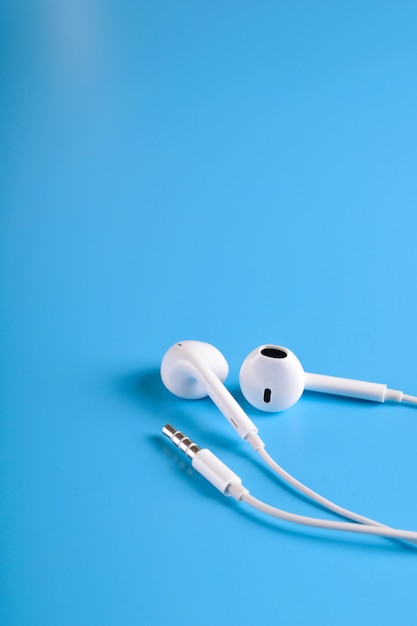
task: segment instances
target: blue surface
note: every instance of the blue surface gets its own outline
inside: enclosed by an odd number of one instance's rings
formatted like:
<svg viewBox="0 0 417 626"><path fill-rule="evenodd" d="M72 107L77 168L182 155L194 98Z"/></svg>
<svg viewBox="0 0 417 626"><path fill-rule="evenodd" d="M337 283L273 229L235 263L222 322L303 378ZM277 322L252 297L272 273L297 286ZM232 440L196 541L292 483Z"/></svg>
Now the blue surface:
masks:
<svg viewBox="0 0 417 626"><path fill-rule="evenodd" d="M391 541L305 529L271 521L221 496L163 441L160 430L167 420L231 464L254 494L293 512L332 517L279 484L237 437L209 400L189 402L176 399L162 387L158 372L162 355L173 342L188 338L209 341L222 350L231 365L228 385L239 401L238 370L246 354L264 341L286 345L297 353L307 370L378 381L417 395L416 267L417 133L417 8L414 2L297 2L71 2L3 3L1 9L0 187L1 251L0 606L2 626L184 625L415 624L417 617L417 551ZM295 407L278 416L262 414L245 405L272 453L288 471L339 504L398 527L417 529L417 414L413 408L305 395Z"/></svg>

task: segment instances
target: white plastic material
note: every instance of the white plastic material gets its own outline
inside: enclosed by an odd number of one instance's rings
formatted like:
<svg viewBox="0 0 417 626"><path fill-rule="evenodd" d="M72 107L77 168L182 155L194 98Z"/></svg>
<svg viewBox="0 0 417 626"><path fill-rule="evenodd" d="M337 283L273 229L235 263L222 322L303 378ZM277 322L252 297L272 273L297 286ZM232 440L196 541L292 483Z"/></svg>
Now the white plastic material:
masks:
<svg viewBox="0 0 417 626"><path fill-rule="evenodd" d="M249 433L258 433L257 428L223 384L228 372L228 365L220 351L210 344L203 342L188 340L173 345L164 355L161 366L161 378L166 387L174 394L184 398L195 399L209 396L220 410L241 438L245 439Z"/></svg>
<svg viewBox="0 0 417 626"><path fill-rule="evenodd" d="M228 495L228 489L232 484L234 493L238 492L242 494L248 491L242 485L242 479L237 475L217 457L208 449L202 449L196 454L192 460L192 466L197 471L224 495Z"/></svg>
<svg viewBox="0 0 417 626"><path fill-rule="evenodd" d="M240 382L242 393L249 402L258 409L270 412L282 411L292 406L299 398L305 389L312 391L357 398L382 403L386 401L401 402L417 406L417 397L405 394L401 391L387 388L386 384L377 383L305 372L299 360L288 348L272 345L264 345L257 348L250 353L243 363L240 372Z"/></svg>
<svg viewBox="0 0 417 626"><path fill-rule="evenodd" d="M343 522L310 517L291 513L270 505L252 496L242 484L240 477L236 474L208 449L201 449L192 460L193 467L225 496L231 496L237 500L244 502L266 514L290 522L320 528L380 536L417 542L417 532L392 528L365 518L361 518L365 523L361 524L349 522ZM368 525L365 521L370 521Z"/></svg>
<svg viewBox="0 0 417 626"><path fill-rule="evenodd" d="M208 368L209 366L221 382L225 380L229 371L228 363L220 351L209 343L197 341L187 340L175 344L169 348L162 359L160 372L163 383L172 393L182 398L189 399L198 399L207 397L208 393L207 389L201 384L196 369L196 356L205 363Z"/></svg>
<svg viewBox="0 0 417 626"><path fill-rule="evenodd" d="M293 352L281 346L263 345L252 351L246 358L241 367L240 374L240 386L243 394L249 403L261 410L269 412L276 412L285 410L297 402L304 390L305 381L303 368L300 362Z"/></svg>
<svg viewBox="0 0 417 626"><path fill-rule="evenodd" d="M384 402L386 398L387 386L386 384L375 383L357 380L338 377L305 372L305 389L325 393L345 396L372 401ZM402 392L395 392L401 395L402 397ZM395 400L395 397L390 396L391 399ZM401 397L397 400L401 401ZM391 392L395 390L388 390Z"/></svg>
<svg viewBox="0 0 417 626"><path fill-rule="evenodd" d="M330 500L322 496L299 481L285 470L270 456L266 450L262 449L258 449L257 451L266 464L283 480L292 487L329 510L354 521L369 525L381 525L380 523L370 518L363 516L338 505Z"/></svg>
<svg viewBox="0 0 417 626"><path fill-rule="evenodd" d="M417 543L417 532L393 528L381 524L375 525L357 524L350 522L342 522L310 517L291 513L270 505L254 497L248 492L242 494L238 499L266 514L288 522L296 523L307 526L326 529L373 535L402 540L409 541L413 543Z"/></svg>

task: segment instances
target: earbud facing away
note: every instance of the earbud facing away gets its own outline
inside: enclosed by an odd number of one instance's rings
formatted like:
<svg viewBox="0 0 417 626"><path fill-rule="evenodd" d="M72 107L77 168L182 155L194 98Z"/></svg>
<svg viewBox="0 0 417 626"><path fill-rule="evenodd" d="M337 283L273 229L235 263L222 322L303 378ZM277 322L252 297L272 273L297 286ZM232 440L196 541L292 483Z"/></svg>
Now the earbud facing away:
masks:
<svg viewBox="0 0 417 626"><path fill-rule="evenodd" d="M228 363L220 351L209 343L191 340L186 340L173 345L164 355L161 365L161 377L164 384L173 394L186 399L197 399L209 396L241 438L247 440L255 450L265 445L257 435L258 429L246 414L223 384L228 372Z"/></svg>
<svg viewBox="0 0 417 626"><path fill-rule="evenodd" d="M222 384L229 373L228 363L220 351L209 343L197 341L187 340L173 345L164 355L161 365L161 377L164 384L173 394L185 399L200 399L208 396L209 392L203 380L203 373L209 368Z"/></svg>
<svg viewBox="0 0 417 626"><path fill-rule="evenodd" d="M304 389L324 393L352 397L371 401L384 402L388 400L396 402L406 402L417 405L417 397L406 395L401 391L388 389L386 384L376 383L325 375L304 372L302 365L294 353L285 347L273 345L264 345L257 348L250 353L243 363L240 372L240 381L241 391L250 404L263 411L272 412L282 411L294 405L303 393Z"/></svg>

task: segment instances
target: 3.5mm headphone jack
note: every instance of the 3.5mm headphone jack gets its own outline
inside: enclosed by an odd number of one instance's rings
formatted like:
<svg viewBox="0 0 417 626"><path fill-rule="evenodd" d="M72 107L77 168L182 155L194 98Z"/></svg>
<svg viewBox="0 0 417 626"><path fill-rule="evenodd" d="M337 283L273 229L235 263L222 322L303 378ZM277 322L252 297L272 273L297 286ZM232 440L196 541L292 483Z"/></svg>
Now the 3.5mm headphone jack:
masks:
<svg viewBox="0 0 417 626"><path fill-rule="evenodd" d="M168 424L163 427L162 431L165 436L178 448L189 458L192 460L195 456L201 449L198 445L193 442L185 435L181 432L176 430L172 425Z"/></svg>
<svg viewBox="0 0 417 626"><path fill-rule="evenodd" d="M202 449L181 432L177 430L170 424L166 424L162 430L164 435L191 460L192 467L204 477L224 495L228 496L231 495L239 500L244 493L248 493L247 489L243 487L241 479L227 466L207 448Z"/></svg>

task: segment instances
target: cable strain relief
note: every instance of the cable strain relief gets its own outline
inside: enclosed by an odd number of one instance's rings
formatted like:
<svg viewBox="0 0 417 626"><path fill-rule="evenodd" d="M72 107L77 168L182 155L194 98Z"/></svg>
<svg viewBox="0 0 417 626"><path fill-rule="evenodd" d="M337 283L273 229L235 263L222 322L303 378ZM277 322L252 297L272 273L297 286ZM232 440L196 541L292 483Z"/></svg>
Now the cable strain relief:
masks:
<svg viewBox="0 0 417 626"><path fill-rule="evenodd" d="M240 482L236 482L234 481L229 484L229 485L227 489L227 495L238 501L241 501L244 496L245 495L249 495L249 490L243 486Z"/></svg>
<svg viewBox="0 0 417 626"><path fill-rule="evenodd" d="M384 401L401 402L403 398L403 392L398 390L390 389L387 388L385 392Z"/></svg>
<svg viewBox="0 0 417 626"><path fill-rule="evenodd" d="M245 439L251 446L256 452L261 448L265 448L265 444L256 431L250 431L245 438Z"/></svg>

